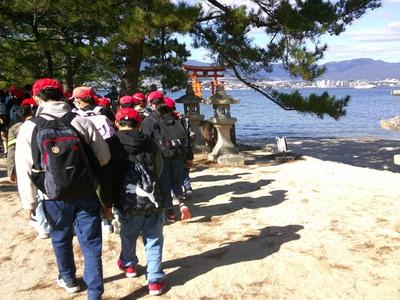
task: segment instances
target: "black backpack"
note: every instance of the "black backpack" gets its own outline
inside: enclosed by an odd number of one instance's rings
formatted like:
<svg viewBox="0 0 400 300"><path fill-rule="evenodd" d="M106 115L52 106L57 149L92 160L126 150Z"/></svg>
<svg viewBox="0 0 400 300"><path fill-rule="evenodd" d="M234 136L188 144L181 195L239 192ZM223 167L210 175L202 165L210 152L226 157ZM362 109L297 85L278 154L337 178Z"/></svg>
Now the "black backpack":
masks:
<svg viewBox="0 0 400 300"><path fill-rule="evenodd" d="M120 209L126 213L143 214L151 214L157 212L161 209L161 195L159 190L157 177L142 163L135 158L128 160L126 169L123 178L120 191Z"/></svg>
<svg viewBox="0 0 400 300"><path fill-rule="evenodd" d="M190 145L188 135L180 119L176 119L173 114L170 113L164 116L160 115L159 118L153 116L149 116L155 121L154 128L155 126L155 140L163 155L165 157L169 158L179 156L184 156L188 153Z"/></svg>
<svg viewBox="0 0 400 300"><path fill-rule="evenodd" d="M49 199L70 200L77 197L88 195L94 192L93 176L88 159L87 150L89 146L83 141L79 133L71 124L72 120L76 115L71 112L69 112L60 118L49 114L44 113L30 120L36 124L36 126L32 134L32 139L31 144L33 160L32 173L31 177L34 184L39 190L46 194ZM46 115L52 118L50 121L40 116Z"/></svg>

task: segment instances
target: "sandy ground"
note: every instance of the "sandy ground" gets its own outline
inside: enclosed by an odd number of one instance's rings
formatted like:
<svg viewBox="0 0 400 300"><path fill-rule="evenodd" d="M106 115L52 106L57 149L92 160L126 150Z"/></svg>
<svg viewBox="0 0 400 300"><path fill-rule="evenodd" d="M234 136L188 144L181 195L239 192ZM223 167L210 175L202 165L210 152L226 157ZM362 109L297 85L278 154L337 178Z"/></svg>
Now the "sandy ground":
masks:
<svg viewBox="0 0 400 300"><path fill-rule="evenodd" d="M266 150L246 151L246 167L217 167L198 157L197 166L192 173L194 193L190 206L193 216L191 222L179 222L164 227L165 244L163 264L167 277L168 287L162 299L400 299L400 176L392 162L392 155L398 150L396 141L358 140L295 140L288 147L301 157L293 161L277 163ZM39 240L27 223L26 214L20 207L15 186L2 182L0 186L1 207L0 240L0 299L85 299L87 293L83 292L70 296L55 285L57 275L50 240ZM139 242L138 253L140 258L139 277L130 279L124 277L115 265L119 250L119 237L114 234L104 235L103 257L105 286L104 299L127 299L148 298L144 272L145 261L143 247ZM82 263L79 247L75 247L78 276L82 277ZM4 159L1 163L4 177ZM318 155L325 160L317 159ZM274 146L268 145L267 150Z"/></svg>

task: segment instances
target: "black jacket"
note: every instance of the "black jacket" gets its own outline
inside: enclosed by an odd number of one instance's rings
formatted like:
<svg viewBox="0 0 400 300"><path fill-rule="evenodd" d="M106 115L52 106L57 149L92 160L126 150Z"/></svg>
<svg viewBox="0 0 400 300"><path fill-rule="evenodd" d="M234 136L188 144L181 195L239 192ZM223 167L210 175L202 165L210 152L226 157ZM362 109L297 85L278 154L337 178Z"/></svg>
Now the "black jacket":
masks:
<svg viewBox="0 0 400 300"><path fill-rule="evenodd" d="M152 140L139 131L135 130L124 130L120 131L117 131L110 141L111 163L113 170L114 178L112 184L117 191L120 191L123 180L123 178L127 168L127 162L129 161L133 162L138 161L144 165L154 174L158 177L161 173L163 165L161 155L157 147ZM115 207L120 209L121 208L119 199L115 199Z"/></svg>
<svg viewBox="0 0 400 300"><path fill-rule="evenodd" d="M164 117L163 116L158 110L154 110L151 114L144 119L142 123L142 131L154 141L157 143L156 138L157 140L155 131L157 130L157 120L158 120ZM189 146L185 155L181 157L177 157L180 159L189 160L193 160L194 155L191 143L190 133L188 131L187 133L189 144ZM182 124L183 128L186 130L185 126L186 125ZM169 114L170 114L174 112L170 112ZM182 120L179 121L182 122Z"/></svg>

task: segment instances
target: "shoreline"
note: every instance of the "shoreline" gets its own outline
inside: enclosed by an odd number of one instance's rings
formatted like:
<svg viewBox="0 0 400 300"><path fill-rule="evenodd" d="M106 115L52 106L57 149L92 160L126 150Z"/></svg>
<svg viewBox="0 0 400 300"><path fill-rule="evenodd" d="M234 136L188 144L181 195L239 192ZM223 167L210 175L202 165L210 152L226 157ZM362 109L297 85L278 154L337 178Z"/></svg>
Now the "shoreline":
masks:
<svg viewBox="0 0 400 300"><path fill-rule="evenodd" d="M371 136L351 136L347 137L343 136L318 136L314 137L308 136L289 136L281 135L278 137L285 137L289 140L296 140L294 141L303 140L342 140L359 141L357 140L374 142L377 141L392 141L390 142L398 141L400 145L400 131L398 139L394 138L385 137ZM260 145L259 144L267 143L269 144L275 142L275 136L273 137L247 138L237 137L238 144Z"/></svg>
<svg viewBox="0 0 400 300"><path fill-rule="evenodd" d="M332 161L355 166L380 170L384 170L394 172L400 172L400 166L394 164L393 157L396 154L400 154L400 140L393 140L367 137L359 138L287 138L287 144L288 152L300 156L308 156L320 159L326 161ZM274 137L250 141L238 139L238 145L239 149L246 149L246 146L257 147L273 153L277 150Z"/></svg>

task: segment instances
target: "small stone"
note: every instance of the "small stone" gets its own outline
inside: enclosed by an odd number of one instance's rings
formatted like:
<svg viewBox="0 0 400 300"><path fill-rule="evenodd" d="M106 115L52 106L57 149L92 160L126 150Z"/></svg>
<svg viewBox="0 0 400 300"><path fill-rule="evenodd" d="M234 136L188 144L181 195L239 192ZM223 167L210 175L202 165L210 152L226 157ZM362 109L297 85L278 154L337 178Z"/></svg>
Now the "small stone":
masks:
<svg viewBox="0 0 400 300"><path fill-rule="evenodd" d="M394 157L394 164L396 165L400 165L400 154L395 154Z"/></svg>
<svg viewBox="0 0 400 300"><path fill-rule="evenodd" d="M389 119L381 120L380 123L381 128L384 129L396 131L400 131L400 116L396 116L396 117Z"/></svg>
<svg viewBox="0 0 400 300"><path fill-rule="evenodd" d="M217 160L218 164L228 166L243 166L245 161L244 156L239 154L224 154L226 155L219 156Z"/></svg>

